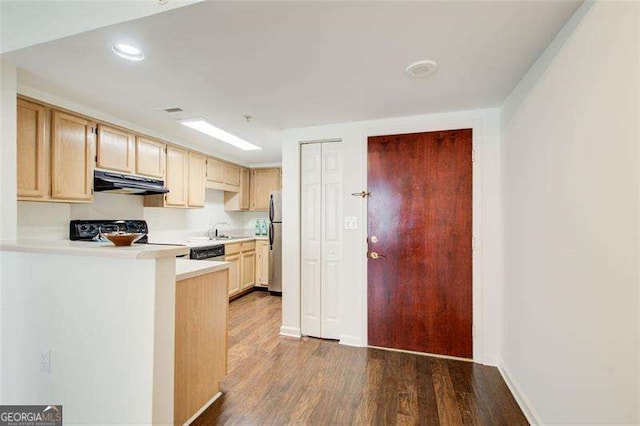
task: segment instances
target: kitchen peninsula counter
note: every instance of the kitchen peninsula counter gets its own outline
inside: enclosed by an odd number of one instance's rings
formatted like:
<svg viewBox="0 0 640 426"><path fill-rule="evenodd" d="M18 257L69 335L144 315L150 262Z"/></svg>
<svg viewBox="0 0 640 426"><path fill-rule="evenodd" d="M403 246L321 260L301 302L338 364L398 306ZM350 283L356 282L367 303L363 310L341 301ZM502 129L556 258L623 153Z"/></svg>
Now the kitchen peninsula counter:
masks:
<svg viewBox="0 0 640 426"><path fill-rule="evenodd" d="M0 251L31 253L59 254L64 255L99 257L121 259L132 259L141 260L167 258L174 258L178 256L188 255L190 250L186 247L178 246L143 244L135 244L131 246L121 247L116 247L110 242L96 242L61 240L44 240L30 239L28 240L6 241L0 243Z"/></svg>

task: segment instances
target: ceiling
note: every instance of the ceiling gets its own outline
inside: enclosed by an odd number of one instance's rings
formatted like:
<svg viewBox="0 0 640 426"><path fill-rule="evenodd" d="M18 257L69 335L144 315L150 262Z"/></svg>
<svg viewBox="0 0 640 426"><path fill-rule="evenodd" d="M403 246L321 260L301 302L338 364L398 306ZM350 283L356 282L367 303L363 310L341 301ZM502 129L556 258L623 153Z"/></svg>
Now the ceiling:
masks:
<svg viewBox="0 0 640 426"><path fill-rule="evenodd" d="M296 127L499 106L575 10L581 1L537 1L342 2L203 2L11 52L3 56L19 66L19 84L68 99L156 131L171 140L250 165L281 161L281 129ZM264 148L260 151L241 151L176 123L176 117L206 117L219 127ZM124 40L144 48L147 58L141 62L128 62L110 53L111 43ZM402 72L407 65L422 58L438 61L439 71L424 79L410 79ZM157 108L178 105L186 112L175 117ZM244 114L253 115L251 122L245 121Z"/></svg>
<svg viewBox="0 0 640 426"><path fill-rule="evenodd" d="M201 0L174 0L164 3L154 0L123 1L87 0L74 1L56 0L0 0L0 53L6 52L79 33L108 25L131 20L181 7Z"/></svg>

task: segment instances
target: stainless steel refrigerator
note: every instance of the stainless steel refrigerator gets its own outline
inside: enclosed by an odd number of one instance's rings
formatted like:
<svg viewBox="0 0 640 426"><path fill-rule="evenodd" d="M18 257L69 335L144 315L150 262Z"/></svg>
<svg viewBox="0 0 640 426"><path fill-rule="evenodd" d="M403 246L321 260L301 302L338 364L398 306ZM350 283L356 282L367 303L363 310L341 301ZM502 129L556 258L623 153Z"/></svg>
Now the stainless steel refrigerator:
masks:
<svg viewBox="0 0 640 426"><path fill-rule="evenodd" d="M269 217L270 221L269 230L269 275L268 290L272 292L281 294L282 290L282 219L281 196L281 191L275 191L270 194L269 209Z"/></svg>

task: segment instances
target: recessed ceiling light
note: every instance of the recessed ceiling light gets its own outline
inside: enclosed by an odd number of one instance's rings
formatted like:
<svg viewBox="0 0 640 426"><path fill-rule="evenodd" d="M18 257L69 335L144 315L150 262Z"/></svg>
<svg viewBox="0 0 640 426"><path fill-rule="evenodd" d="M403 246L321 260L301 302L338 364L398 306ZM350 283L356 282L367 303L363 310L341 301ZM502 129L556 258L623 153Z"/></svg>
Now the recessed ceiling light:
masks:
<svg viewBox="0 0 640 426"><path fill-rule="evenodd" d="M144 59L144 53L139 49L135 47L125 43L116 43L112 45L112 51L117 55L123 58L134 61L140 61Z"/></svg>
<svg viewBox="0 0 640 426"><path fill-rule="evenodd" d="M261 150L262 148L237 137L215 126L205 119L185 119L179 121L181 124L199 131L243 150Z"/></svg>
<svg viewBox="0 0 640 426"><path fill-rule="evenodd" d="M438 69L438 65L435 61L427 60L421 60L411 64L405 68L405 74L410 77L415 78L422 78L432 74Z"/></svg>

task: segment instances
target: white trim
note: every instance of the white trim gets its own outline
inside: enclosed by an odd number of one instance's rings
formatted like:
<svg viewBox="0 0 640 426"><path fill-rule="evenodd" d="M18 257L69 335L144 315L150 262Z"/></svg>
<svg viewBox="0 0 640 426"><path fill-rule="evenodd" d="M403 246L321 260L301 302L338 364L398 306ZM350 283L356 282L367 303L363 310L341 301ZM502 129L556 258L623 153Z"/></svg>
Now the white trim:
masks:
<svg viewBox="0 0 640 426"><path fill-rule="evenodd" d="M221 392L218 392L207 402L190 418L182 425L184 426L189 425L199 417L209 406L219 398L222 394Z"/></svg>
<svg viewBox="0 0 640 426"><path fill-rule="evenodd" d="M345 335L341 335L340 337L339 344L347 346L359 347L363 347L361 338L357 336Z"/></svg>
<svg viewBox="0 0 640 426"><path fill-rule="evenodd" d="M301 333L300 328L281 326L280 330L279 335L285 337L299 338L301 337Z"/></svg>
<svg viewBox="0 0 640 426"><path fill-rule="evenodd" d="M370 345L369 344L368 348L376 349L393 352L410 354L424 356L439 358L451 360L461 361L465 362L474 363L474 360L471 359L452 356L439 354L420 352L408 350L394 348L382 347Z"/></svg>
<svg viewBox="0 0 640 426"><path fill-rule="evenodd" d="M534 408L530 401L523 392L521 387L514 380L504 362L499 362L497 367L509 389L530 424L535 425L543 424L541 418Z"/></svg>

